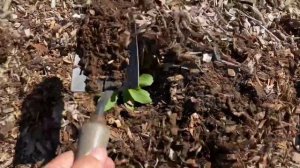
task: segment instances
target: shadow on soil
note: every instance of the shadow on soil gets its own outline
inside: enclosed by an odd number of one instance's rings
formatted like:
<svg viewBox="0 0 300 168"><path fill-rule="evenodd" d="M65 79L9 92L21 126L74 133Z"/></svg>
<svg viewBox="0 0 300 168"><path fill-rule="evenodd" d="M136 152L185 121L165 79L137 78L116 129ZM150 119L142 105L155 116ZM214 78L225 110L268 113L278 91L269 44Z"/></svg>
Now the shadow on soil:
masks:
<svg viewBox="0 0 300 168"><path fill-rule="evenodd" d="M45 164L54 157L59 143L59 138L60 124L64 107L64 105L62 93L63 85L60 79L56 77L50 77L52 78L47 78L37 86L24 100L22 107L22 115L21 120L19 124L19 128L20 134L15 149L14 168L21 164Z"/></svg>

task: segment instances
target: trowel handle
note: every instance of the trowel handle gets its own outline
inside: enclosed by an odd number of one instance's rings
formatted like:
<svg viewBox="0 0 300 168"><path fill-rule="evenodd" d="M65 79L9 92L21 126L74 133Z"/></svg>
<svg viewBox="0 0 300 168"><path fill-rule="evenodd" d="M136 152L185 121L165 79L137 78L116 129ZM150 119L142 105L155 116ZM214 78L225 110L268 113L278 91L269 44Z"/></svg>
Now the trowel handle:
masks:
<svg viewBox="0 0 300 168"><path fill-rule="evenodd" d="M104 124L100 122L91 121L84 124L81 130L78 149L77 153L76 158L77 159L85 155L88 155L94 149L97 147L102 147L106 148L109 140L109 134L110 136L109 129L105 124Z"/></svg>

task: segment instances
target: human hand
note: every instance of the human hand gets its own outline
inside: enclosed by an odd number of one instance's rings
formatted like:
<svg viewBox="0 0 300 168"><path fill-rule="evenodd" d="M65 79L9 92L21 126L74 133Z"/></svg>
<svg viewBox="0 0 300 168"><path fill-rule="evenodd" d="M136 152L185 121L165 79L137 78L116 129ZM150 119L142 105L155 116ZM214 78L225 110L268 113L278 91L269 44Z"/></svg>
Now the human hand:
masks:
<svg viewBox="0 0 300 168"><path fill-rule="evenodd" d="M97 148L88 155L85 156L79 159L74 162L74 153L71 151L66 152L58 156L48 163L45 167L46 168L113 168L116 166L115 165L111 158L108 157L106 149L102 148Z"/></svg>

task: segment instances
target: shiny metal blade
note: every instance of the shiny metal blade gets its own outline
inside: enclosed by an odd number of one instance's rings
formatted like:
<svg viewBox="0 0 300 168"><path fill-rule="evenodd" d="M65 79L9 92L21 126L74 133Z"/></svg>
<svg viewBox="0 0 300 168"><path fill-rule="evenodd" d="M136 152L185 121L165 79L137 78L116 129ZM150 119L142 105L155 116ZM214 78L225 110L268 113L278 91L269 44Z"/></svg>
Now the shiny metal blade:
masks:
<svg viewBox="0 0 300 168"><path fill-rule="evenodd" d="M79 66L78 65L78 64L80 60L79 56L76 53L74 60L74 64L75 68L73 68L72 74L71 87L71 91L74 92L85 92L86 85L85 81L87 77L83 74L83 72Z"/></svg>
<svg viewBox="0 0 300 168"><path fill-rule="evenodd" d="M136 24L134 24L134 32L135 36L129 47L130 58L129 59L129 64L127 70L127 79L125 85L126 88L137 88L139 84L139 52L138 37L136 32L137 32L136 28Z"/></svg>

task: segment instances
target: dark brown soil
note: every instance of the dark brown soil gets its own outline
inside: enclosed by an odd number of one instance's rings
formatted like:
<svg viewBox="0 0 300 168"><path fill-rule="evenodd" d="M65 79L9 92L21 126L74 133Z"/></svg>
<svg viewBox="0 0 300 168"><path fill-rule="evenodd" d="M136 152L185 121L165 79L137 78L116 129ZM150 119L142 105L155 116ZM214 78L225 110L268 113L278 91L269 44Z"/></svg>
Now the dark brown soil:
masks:
<svg viewBox="0 0 300 168"><path fill-rule="evenodd" d="M89 91L98 91L103 89L96 85L99 79L104 80L122 81L125 79L124 76L125 69L128 63L128 52L126 49L129 41L130 35L130 24L127 17L121 14L128 9L128 6L115 6L116 2L108 2L104 1L98 3L103 4L98 7L92 9L92 12L89 8L89 17L85 18L81 27L78 33L78 44L77 52L81 58L80 66L84 67L84 72L87 77L88 75L87 88L85 88Z"/></svg>
<svg viewBox="0 0 300 168"><path fill-rule="evenodd" d="M291 122L294 105L298 104L296 78L295 74L299 69L296 64L298 57L289 49L283 48L275 50L275 45L270 45L261 51L258 38L250 36L242 32L234 33L232 42L224 42L220 40L225 35L221 34L214 34L215 38L213 43L198 41L208 33L204 32L195 33L196 28L191 29L180 22L184 21L184 12L164 17L167 21L165 29L161 18L157 18L150 29L139 36L142 45L141 62L142 72L152 73L155 77L155 84L149 88L154 101L153 105L136 108L139 113L129 112L124 108L117 108L107 115L107 120L111 121L113 133L109 147L110 153L118 167L128 167L128 165L158 167L203 167L243 167L248 164L257 165L264 161L265 153L276 153L277 149L276 145L284 141L292 141L296 128L286 124ZM129 55L122 44L122 33L130 30L129 26L130 18L124 16L129 11L118 5L124 2L120 1L110 5L102 4L93 8L95 14L89 14L84 23L79 34L79 47L83 62L92 83L100 76L112 76L117 80L121 80L125 71L122 64ZM212 62L199 65L195 64L195 55L188 55L187 51L214 53L215 55ZM164 72L166 63L180 66L169 68ZM180 24L182 32L175 31L176 24ZM300 29L295 28L288 33L296 33ZM122 123L118 128L114 128L118 122ZM284 156L277 156L281 160L285 160ZM270 167L276 165L267 161ZM109 14L112 8L117 10ZM107 63L114 60L112 64ZM262 85L267 82L267 86Z"/></svg>

